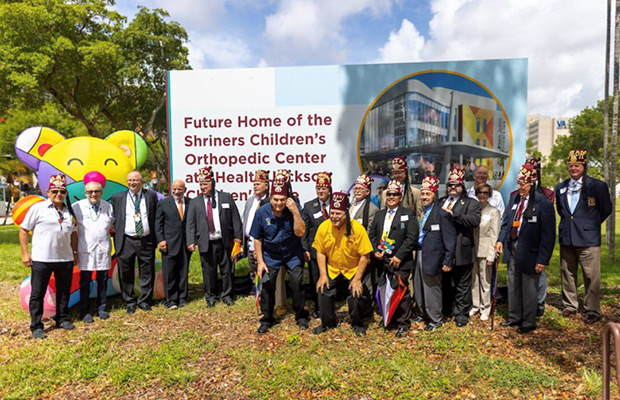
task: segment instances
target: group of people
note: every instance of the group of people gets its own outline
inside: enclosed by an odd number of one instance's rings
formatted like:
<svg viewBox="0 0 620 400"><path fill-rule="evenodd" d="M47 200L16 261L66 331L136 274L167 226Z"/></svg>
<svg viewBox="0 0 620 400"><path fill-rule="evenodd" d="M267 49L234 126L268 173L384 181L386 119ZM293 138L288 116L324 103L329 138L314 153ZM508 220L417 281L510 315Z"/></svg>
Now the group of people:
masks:
<svg viewBox="0 0 620 400"><path fill-rule="evenodd" d="M377 287L395 282L406 289L387 328L394 328L397 338L406 334L412 322L424 322L426 331L436 330L450 317L459 328L468 324L470 318L479 313L481 321L489 318L491 308L492 267L502 252L508 267L508 319L503 326L518 326L518 332L525 333L536 328L536 317L545 312L546 272L556 241L554 202L561 220L559 225L563 313L566 318L578 311L577 284L578 264L582 266L586 294L584 306L586 324L600 320L600 226L612 211L608 187L604 182L587 176L586 150L575 149L568 156L569 179L557 185L554 191L541 186L541 161L531 158L519 169L516 188L505 207L502 197L488 182L488 167L479 165L474 174L474 186L466 191L463 169L451 168L446 184L447 195L438 199L439 181L436 176L425 176L419 189L411 185L405 157L392 159L392 179L380 196L381 208L370 201L372 179L364 173L357 178L351 194L333 191L331 172L316 173L316 197L302 205L293 192L289 170L278 170L270 180L268 171L258 169L253 176L253 194L244 207L243 222L231 194L217 190L211 166L199 169L200 195L193 199L187 198L184 180L172 181L171 196L159 201L156 192L144 189L140 172L134 171L127 176L128 190L113 195L109 203L101 199L105 178L95 171L84 176L85 199L70 205L67 199L66 176L52 175L46 201L33 205L21 225L20 236L23 264L32 268L32 290L30 303L32 337L43 338L43 299L52 271L56 280L56 324L63 329L74 329L67 312L73 264L80 268L80 318L88 324L94 321L89 305L91 279L97 281L96 317L107 320L106 299L108 272L111 266L110 228L114 229L114 250L117 257L121 291L127 312L150 311L153 296L155 248L161 252L166 309L174 310L188 303L188 266L192 251L200 254L206 305L213 308L219 299L226 305L234 304L231 251L235 243L242 246L253 276L258 275L261 317L258 333L267 333L276 321L274 308L283 290L281 269L287 272L296 324L307 330L311 316L322 321L314 330L317 335L338 325L335 306L339 288L348 291L348 311L355 334L363 336L376 309ZM313 307L310 311L305 308L304 268L307 263ZM136 259L138 263L139 296L134 292ZM32 251L28 250L28 232L32 230Z"/></svg>

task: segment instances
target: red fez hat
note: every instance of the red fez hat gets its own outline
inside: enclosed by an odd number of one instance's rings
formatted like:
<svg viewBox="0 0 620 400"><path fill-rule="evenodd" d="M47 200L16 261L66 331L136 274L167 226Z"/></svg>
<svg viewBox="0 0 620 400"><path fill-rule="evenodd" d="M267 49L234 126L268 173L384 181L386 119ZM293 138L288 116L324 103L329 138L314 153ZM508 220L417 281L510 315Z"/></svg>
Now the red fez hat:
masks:
<svg viewBox="0 0 620 400"><path fill-rule="evenodd" d="M465 171L463 169L457 168L451 168L448 177L448 183L452 183L452 184L456 183L463 184L464 182Z"/></svg>
<svg viewBox="0 0 620 400"><path fill-rule="evenodd" d="M406 158L401 156L402 157L396 157L392 159L392 169L393 171L397 170L401 170L405 171L407 169L407 165Z"/></svg>
<svg viewBox="0 0 620 400"><path fill-rule="evenodd" d="M428 176L423 179L421 186L421 190L424 191L430 191L436 193L438 192L439 183L439 179L437 177L433 176Z"/></svg>
<svg viewBox="0 0 620 400"><path fill-rule="evenodd" d="M66 184L66 176L62 174L56 174L58 175L54 175L50 176L49 185L48 190L54 189L66 189L67 185Z"/></svg>
<svg viewBox="0 0 620 400"><path fill-rule="evenodd" d="M259 169L255 171L253 183L254 182L269 183L269 172L270 171L266 170Z"/></svg>
<svg viewBox="0 0 620 400"><path fill-rule="evenodd" d="M370 189L370 185L372 181L372 180L369 175L363 174L362 174L356 179L355 183L363 186L368 189Z"/></svg>
<svg viewBox="0 0 620 400"><path fill-rule="evenodd" d="M212 173L213 173L211 165L207 167L203 167L199 169L199 173L198 176L199 182L212 181L213 177Z"/></svg>
<svg viewBox="0 0 620 400"><path fill-rule="evenodd" d="M282 179L277 179L272 182L270 189L270 194L271 196L275 195L279 195L288 196L288 182L287 182Z"/></svg>
<svg viewBox="0 0 620 400"><path fill-rule="evenodd" d="M402 185L399 181L393 180L391 180L388 184L386 189L386 193L391 192L396 192L400 195L402 195Z"/></svg>
<svg viewBox="0 0 620 400"><path fill-rule="evenodd" d="M331 195L330 204L330 210L334 210L347 211L349 207L349 197L347 193L341 192L336 192Z"/></svg>
<svg viewBox="0 0 620 400"><path fill-rule="evenodd" d="M587 150L583 149L574 149L569 151L568 159L568 163L571 164L584 164L584 166L587 162Z"/></svg>
<svg viewBox="0 0 620 400"><path fill-rule="evenodd" d="M525 164L523 165L522 165L518 173L517 178L517 183L531 184L532 182L535 171L533 165L529 164Z"/></svg>
<svg viewBox="0 0 620 400"><path fill-rule="evenodd" d="M331 188L331 175L333 175L329 172L318 172L315 179L317 189L318 188L321 187L327 188Z"/></svg>

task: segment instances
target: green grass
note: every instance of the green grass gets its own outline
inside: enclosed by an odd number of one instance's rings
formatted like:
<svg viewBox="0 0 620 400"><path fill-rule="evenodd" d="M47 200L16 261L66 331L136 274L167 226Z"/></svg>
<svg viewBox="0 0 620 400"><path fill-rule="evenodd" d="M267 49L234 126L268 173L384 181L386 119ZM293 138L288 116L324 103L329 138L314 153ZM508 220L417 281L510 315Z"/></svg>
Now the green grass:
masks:
<svg viewBox="0 0 620 400"><path fill-rule="evenodd" d="M495 331L489 331L488 325L474 319L468 327L460 329L449 323L436 332L429 333L416 329L403 339L394 339L394 333L372 325L366 337L356 338L347 322L319 337L298 329L290 312L269 334L260 336L255 333L258 320L253 298L239 299L233 308L222 305L207 309L202 298L202 275L198 254L193 255L190 267L190 305L173 313L158 306L150 313L126 314L119 296L109 299L112 319L89 325L77 322L75 331L48 330L48 339L41 341L30 340L28 327L29 317L20 307L17 286L30 272L22 266L16 226L1 226L0 231L0 360L0 398L15 399L43 397L66 398L124 398L128 397L266 399L315 398L336 399L461 399L597 398L601 394L600 326L588 327L578 318L564 319L559 311L560 280L559 245L548 268L549 304L534 336L519 336L512 330L497 327L506 314L505 306L499 306ZM602 264L602 302L605 313L619 321L620 262L610 263L603 245ZM248 272L245 259L236 266L238 277ZM502 265L499 281L505 280L505 269ZM346 320L344 304L338 313ZM319 323L313 319L311 329Z"/></svg>

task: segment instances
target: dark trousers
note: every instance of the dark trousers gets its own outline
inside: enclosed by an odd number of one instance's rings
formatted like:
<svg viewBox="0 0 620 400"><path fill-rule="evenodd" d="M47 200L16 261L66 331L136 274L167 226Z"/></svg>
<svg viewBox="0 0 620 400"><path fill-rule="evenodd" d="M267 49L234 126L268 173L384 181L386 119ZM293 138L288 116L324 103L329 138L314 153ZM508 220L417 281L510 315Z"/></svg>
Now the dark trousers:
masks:
<svg viewBox="0 0 620 400"><path fill-rule="evenodd" d="M437 326L442 324L442 315L441 311L442 301L442 274L433 275L429 275L424 272L422 266L423 251L418 251L416 257L414 279L414 294L419 314L421 316L432 325Z"/></svg>
<svg viewBox="0 0 620 400"><path fill-rule="evenodd" d="M206 253L201 252L200 257L203 276L203 282L205 293L205 301L214 301L218 298L225 299L232 299L232 265L230 257L230 253L224 245L222 240L209 241L209 247ZM222 293L218 296L218 280L217 269L218 265L222 281Z"/></svg>
<svg viewBox="0 0 620 400"><path fill-rule="evenodd" d="M263 282L261 290L259 303L261 311L263 315L260 321L262 323L273 324L275 320L273 314L275 305L276 291L276 282L278 277L278 273L284 273L283 270L288 274L296 320L308 317L308 312L304 309L305 298L305 294L303 286L303 267L301 265L290 269L282 266L278 269L268 267L269 280Z"/></svg>
<svg viewBox="0 0 620 400"><path fill-rule="evenodd" d="M517 261L517 246L518 240L509 242L510 258L508 264L507 278L508 282L508 306L509 316L508 321L514 323L520 323L521 327L528 328L536 327L536 315L538 304L538 293L540 274L536 273L532 274L523 273L519 268Z"/></svg>
<svg viewBox="0 0 620 400"><path fill-rule="evenodd" d="M56 314L54 318L57 325L64 321L68 321L68 307L72 277L73 262L39 262L33 261L31 269L31 294L29 302L29 308L31 319L31 331L38 329L43 329L44 325L41 321L44 308L44 299L50 279L52 273L54 273L56 289Z"/></svg>
<svg viewBox="0 0 620 400"><path fill-rule="evenodd" d="M92 279L93 271L80 271L80 316L82 319L85 315L90 313L89 308L90 286ZM96 306L97 304L97 313L105 311L106 307L108 274L108 270L96 271L97 293Z"/></svg>
<svg viewBox="0 0 620 400"><path fill-rule="evenodd" d="M318 299L322 325L326 327L333 327L337 326L337 319L335 309L335 301L338 283L343 283L349 286L353 278L349 280L341 274L335 279L329 278L329 289L325 286L323 293L318 293ZM352 326L364 326L364 321L372 311L372 300L368 289L370 274L366 273L362 281L362 297L354 297L350 291L347 299L350 317Z"/></svg>
<svg viewBox="0 0 620 400"><path fill-rule="evenodd" d="M317 259L312 258L308 264L309 279L311 299L314 305L314 311L318 311L319 307L318 296L316 290L316 285L320 277L320 274Z"/></svg>
<svg viewBox="0 0 620 400"><path fill-rule="evenodd" d="M142 238L135 238L125 235L123 246L118 256L119 274L122 298L127 306L133 306L144 303L149 304L153 297L154 287L154 258L155 260L154 248L150 235ZM134 293L135 275L135 266L136 258L138 261L139 281L141 293L138 299Z"/></svg>
<svg viewBox="0 0 620 400"><path fill-rule="evenodd" d="M392 318L388 327L394 325L398 328L409 329L412 315L412 299L409 287L409 278L412 273L408 270L400 270L400 269L393 272L398 275L403 283L406 289L401 301Z"/></svg>
<svg viewBox="0 0 620 400"><path fill-rule="evenodd" d="M181 249L178 254L174 255L167 254L162 254L162 271L165 294L165 304L169 306L172 305L177 305L181 302L186 302L188 295L188 266L191 253Z"/></svg>
<svg viewBox="0 0 620 400"><path fill-rule="evenodd" d="M467 322L469 318L469 312L472 306L472 274L473 264L467 264L469 265L454 266L450 272L443 272L442 276L443 298L443 305L442 310L444 315L448 316L453 314L456 321L462 321Z"/></svg>

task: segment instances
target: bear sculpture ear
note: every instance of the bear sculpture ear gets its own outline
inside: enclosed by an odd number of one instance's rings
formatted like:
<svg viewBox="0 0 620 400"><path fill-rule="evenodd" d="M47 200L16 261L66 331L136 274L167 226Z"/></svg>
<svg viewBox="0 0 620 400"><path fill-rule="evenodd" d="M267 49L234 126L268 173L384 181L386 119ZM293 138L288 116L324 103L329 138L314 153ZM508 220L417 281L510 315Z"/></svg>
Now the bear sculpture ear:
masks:
<svg viewBox="0 0 620 400"><path fill-rule="evenodd" d="M18 159L31 169L37 172L40 162L44 155L51 147L60 142L65 140L65 137L53 129L46 127L37 126L28 128L21 132L17 137L15 143L15 151Z"/></svg>
<svg viewBox="0 0 620 400"><path fill-rule="evenodd" d="M107 136L104 140L108 141L117 146L122 150L123 150L129 159L134 169L140 168L146 160L148 149L147 151L147 146L144 140L138 133L127 130L120 131L117 131Z"/></svg>

